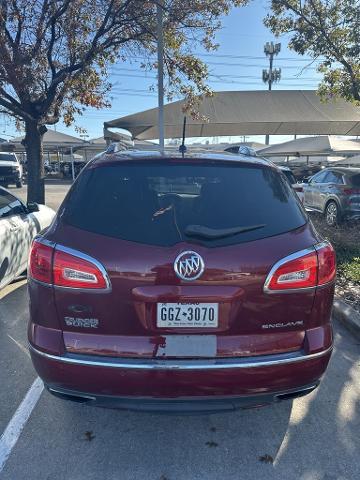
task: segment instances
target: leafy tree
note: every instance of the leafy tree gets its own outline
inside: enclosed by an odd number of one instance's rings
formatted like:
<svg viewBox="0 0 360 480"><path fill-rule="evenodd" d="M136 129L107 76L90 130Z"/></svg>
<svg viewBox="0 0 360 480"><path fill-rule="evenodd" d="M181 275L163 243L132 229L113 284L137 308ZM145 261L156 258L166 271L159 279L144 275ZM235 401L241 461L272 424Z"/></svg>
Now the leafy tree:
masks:
<svg viewBox="0 0 360 480"><path fill-rule="evenodd" d="M272 13L265 18L265 23L277 36L285 33L290 35L289 47L301 55L308 54L314 59L320 59L318 70L323 74L323 79L319 87L319 93L325 99L329 97L341 97L356 104L360 105L360 0L271 0Z"/></svg>
<svg viewBox="0 0 360 480"><path fill-rule="evenodd" d="M156 14L157 2L161 2L164 12L164 61L168 80L166 85L168 97L178 93L187 99L189 109L194 113L196 109L196 96L210 93L206 85L207 67L193 52L198 44L210 51L215 49L214 34L220 26L220 16L228 13L232 7L244 5L248 0L14 0L0 0L0 109L25 124L25 145L28 168L28 201L44 202L44 172L42 154L42 141L47 125L54 125L62 118L68 126L74 121L74 115L82 113L85 107L103 108L109 106L108 96L111 89L107 70L111 64L135 58L143 58L142 68L157 68L153 59L156 51Z"/></svg>

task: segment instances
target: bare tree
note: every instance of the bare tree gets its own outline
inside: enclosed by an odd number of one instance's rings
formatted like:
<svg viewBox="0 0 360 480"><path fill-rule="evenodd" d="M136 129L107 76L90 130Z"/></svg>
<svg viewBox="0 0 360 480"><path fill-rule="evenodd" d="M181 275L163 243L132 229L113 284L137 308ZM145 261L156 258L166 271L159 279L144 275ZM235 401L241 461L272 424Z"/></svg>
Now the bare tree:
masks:
<svg viewBox="0 0 360 480"><path fill-rule="evenodd" d="M143 68L157 68L152 58L156 50L156 0L141 1L137 0L0 0L0 104L1 110L25 124L25 145L28 168L28 201L44 202L44 173L42 153L42 141L48 125L54 125L62 118L68 126L72 123L76 114L81 114L85 107L103 108L109 105L108 96L111 86L108 80L108 68L113 62L144 56ZM165 64L168 77L168 96L177 93L187 98L189 108L195 111L197 95L210 93L205 83L207 76L207 67L193 53L198 43L210 51L216 48L213 35L220 26L219 18L233 7L245 4L248 0L164 0L162 4L164 9Z"/></svg>

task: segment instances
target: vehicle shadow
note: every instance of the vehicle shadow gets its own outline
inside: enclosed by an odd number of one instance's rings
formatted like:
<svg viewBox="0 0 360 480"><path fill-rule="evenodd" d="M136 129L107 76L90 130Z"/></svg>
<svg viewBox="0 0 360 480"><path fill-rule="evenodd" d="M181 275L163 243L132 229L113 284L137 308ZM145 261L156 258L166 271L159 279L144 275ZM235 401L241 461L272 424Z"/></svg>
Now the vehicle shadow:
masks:
<svg viewBox="0 0 360 480"><path fill-rule="evenodd" d="M50 412L53 419L57 418L56 449L67 461L69 470L75 478L96 478L91 472L96 471L97 465L101 460L103 478L115 479L114 469L121 473L121 478L218 479L269 479L273 478L310 480L350 479L359 478L360 469L353 461L360 446L358 409L360 397L359 386L359 347L351 336L341 328L337 326L335 351L328 371L319 389L308 396L292 402L285 402L260 409L244 410L231 413L196 416L173 416L126 412L75 405L44 395L41 412ZM76 444L76 456L72 452Z"/></svg>
<svg viewBox="0 0 360 480"><path fill-rule="evenodd" d="M360 384L359 343L337 323L335 329L335 349L327 372L319 388L309 396L258 409L241 410L233 413L188 416L140 413L91 407L63 401L44 392L2 474L2 480L22 478L23 468L27 465L27 480L42 478L81 480L103 479L205 480L283 479L290 480L353 480L360 477L360 465L357 459L360 446L360 423L359 418ZM1 302L0 325L9 325L12 305L17 302L23 302L19 319L26 336L26 285L9 292ZM44 456L44 449L51 450L51 455ZM31 361L24 356L26 364Z"/></svg>
<svg viewBox="0 0 360 480"><path fill-rule="evenodd" d="M73 405L44 395L40 412L51 412L51 417L60 420L59 429L51 436L56 445L55 450L63 458L67 459L62 475L66 478L71 474L72 479L91 478L100 478L113 479L133 479L137 478L166 479L245 478L241 472L250 468L267 478L271 465L265 464L273 459L282 444L288 428L292 405L291 401L260 409L242 410L236 412L210 415L175 415L140 413L89 407L82 405ZM32 431L38 436L34 431L40 428L33 426ZM263 478L258 475L250 478ZM100 462L101 472L97 469ZM34 459L35 464L41 459Z"/></svg>
<svg viewBox="0 0 360 480"><path fill-rule="evenodd" d="M350 479L360 478L360 465L357 458L360 447L360 385L359 381L360 371L360 343L340 325L335 324L335 346L328 370L319 388L312 394L296 402L298 408L293 409L288 428L283 444L279 450L274 463L274 468L285 476L298 472L294 478L324 480L343 478Z"/></svg>

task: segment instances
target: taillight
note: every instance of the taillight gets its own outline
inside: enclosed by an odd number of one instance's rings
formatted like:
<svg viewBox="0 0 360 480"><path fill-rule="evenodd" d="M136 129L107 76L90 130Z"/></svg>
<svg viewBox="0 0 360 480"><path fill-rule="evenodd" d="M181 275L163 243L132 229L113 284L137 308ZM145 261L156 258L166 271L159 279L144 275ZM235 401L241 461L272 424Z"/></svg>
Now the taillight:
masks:
<svg viewBox="0 0 360 480"><path fill-rule="evenodd" d="M355 195L360 194L360 189L356 188L344 188L343 191L346 195Z"/></svg>
<svg viewBox="0 0 360 480"><path fill-rule="evenodd" d="M29 262L29 273L32 278L43 283L52 284L52 263L53 247L46 245L35 240L32 245L30 253Z"/></svg>
<svg viewBox="0 0 360 480"><path fill-rule="evenodd" d="M98 266L92 262L57 249L55 252L53 264L53 283L58 286L74 288L99 289L103 289L107 288L107 284L103 274Z"/></svg>
<svg viewBox="0 0 360 480"><path fill-rule="evenodd" d="M315 245L314 249L307 249L288 256L276 263L271 270L265 282L264 288L265 292L276 292L310 288L326 284L333 280L336 274L336 264L335 253L332 246L326 242Z"/></svg>
<svg viewBox="0 0 360 480"><path fill-rule="evenodd" d="M29 269L30 277L38 281L51 285L70 288L93 289L105 289L109 288L109 284L106 273L101 264L94 259L80 252L59 246L54 247L43 243L42 240L34 240L30 254Z"/></svg>
<svg viewBox="0 0 360 480"><path fill-rule="evenodd" d="M330 243L325 242L315 247L317 252L318 258L318 285L322 285L327 283L331 281L335 278L336 274L336 257L334 249Z"/></svg>

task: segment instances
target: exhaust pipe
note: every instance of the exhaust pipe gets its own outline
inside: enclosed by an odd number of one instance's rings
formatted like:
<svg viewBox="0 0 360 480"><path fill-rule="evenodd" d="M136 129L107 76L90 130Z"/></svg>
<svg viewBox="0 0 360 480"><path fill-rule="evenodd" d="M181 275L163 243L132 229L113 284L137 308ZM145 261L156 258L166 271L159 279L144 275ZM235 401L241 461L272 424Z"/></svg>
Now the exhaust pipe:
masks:
<svg viewBox="0 0 360 480"><path fill-rule="evenodd" d="M296 390L295 391L282 394L276 395L276 397L278 401L295 399L306 395L310 393L315 390L318 386L319 385L317 382L316 384Z"/></svg>
<svg viewBox="0 0 360 480"><path fill-rule="evenodd" d="M86 403L97 400L96 399L96 397L94 397L82 394L77 394L71 393L71 394L60 391L50 387L47 387L47 390L53 395L64 400L67 400L79 403Z"/></svg>

